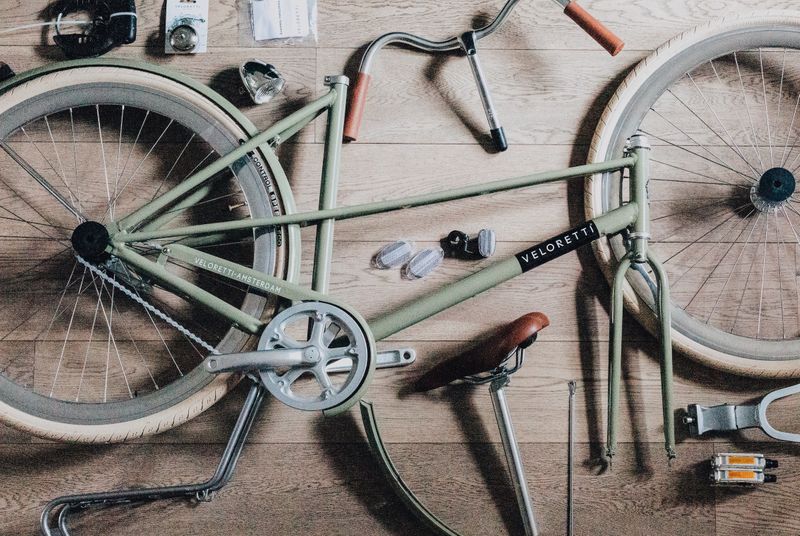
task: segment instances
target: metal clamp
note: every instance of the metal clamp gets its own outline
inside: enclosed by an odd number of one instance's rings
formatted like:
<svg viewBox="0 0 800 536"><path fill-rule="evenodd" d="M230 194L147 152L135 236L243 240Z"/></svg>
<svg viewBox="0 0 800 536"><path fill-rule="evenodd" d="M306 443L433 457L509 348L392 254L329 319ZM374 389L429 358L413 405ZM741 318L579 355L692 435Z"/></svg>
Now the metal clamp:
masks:
<svg viewBox="0 0 800 536"><path fill-rule="evenodd" d="M769 436L779 440L800 443L800 434L780 431L771 426L767 418L767 409L769 405L779 399L796 394L800 394L800 383L768 393L755 405L735 405L725 404L708 407L695 404L688 405L687 414L684 418L684 423L689 426L689 431L692 436L700 436L709 432L724 432L750 428L759 428Z"/></svg>

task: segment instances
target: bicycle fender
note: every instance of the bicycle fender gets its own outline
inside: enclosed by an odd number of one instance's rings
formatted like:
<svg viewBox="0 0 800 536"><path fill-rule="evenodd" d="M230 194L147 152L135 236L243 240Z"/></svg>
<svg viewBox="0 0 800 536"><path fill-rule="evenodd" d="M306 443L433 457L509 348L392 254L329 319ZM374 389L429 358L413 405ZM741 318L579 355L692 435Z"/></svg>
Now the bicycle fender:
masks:
<svg viewBox="0 0 800 536"><path fill-rule="evenodd" d="M389 455L381 436L376 420L372 403L362 399L360 403L360 410L369 445L375 459L378 463L384 476L398 497L410 511L417 518L429 529L436 534L443 536L461 536L449 527L427 508L415 495L399 474Z"/></svg>

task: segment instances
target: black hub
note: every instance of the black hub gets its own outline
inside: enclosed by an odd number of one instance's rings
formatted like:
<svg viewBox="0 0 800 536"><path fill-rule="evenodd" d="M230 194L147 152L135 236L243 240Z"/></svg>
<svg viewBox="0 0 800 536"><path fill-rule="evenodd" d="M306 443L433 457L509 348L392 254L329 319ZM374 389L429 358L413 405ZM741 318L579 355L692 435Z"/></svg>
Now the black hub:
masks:
<svg viewBox="0 0 800 536"><path fill-rule="evenodd" d="M101 260L107 256L105 252L106 247L109 243L109 234L105 226L97 222L91 221L86 221L75 228L72 235L71 240L74 249L79 255L87 260L95 262Z"/></svg>
<svg viewBox="0 0 800 536"><path fill-rule="evenodd" d="M794 175L787 169L781 167L778 167L767 170L761 177L758 185L758 196L769 202L776 203L784 201L790 197L794 193L796 184Z"/></svg>

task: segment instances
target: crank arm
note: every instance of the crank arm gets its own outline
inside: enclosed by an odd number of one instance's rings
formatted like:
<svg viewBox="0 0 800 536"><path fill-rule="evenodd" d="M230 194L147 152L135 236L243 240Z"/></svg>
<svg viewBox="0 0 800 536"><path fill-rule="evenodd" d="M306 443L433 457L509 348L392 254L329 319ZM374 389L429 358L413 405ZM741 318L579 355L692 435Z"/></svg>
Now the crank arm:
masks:
<svg viewBox="0 0 800 536"><path fill-rule="evenodd" d="M708 407L695 404L689 404L684 422L689 426L690 436L700 436L709 432L723 432L751 428L759 428L771 437L779 440L800 443L800 434L780 431L771 426L767 418L767 409L769 405L779 399L796 394L800 394L800 384L777 390L767 394L755 405L733 405L725 404Z"/></svg>
<svg viewBox="0 0 800 536"><path fill-rule="evenodd" d="M316 364L319 353L312 345L304 349L277 349L208 356L204 362L204 367L207 372L215 374L233 372L242 372L269 369L281 367L307 366ZM381 352L377 354L376 368L389 368L409 365L415 361L416 353L411 347L395 350ZM333 362L325 368L328 373L348 372L352 367L352 358L343 358Z"/></svg>
<svg viewBox="0 0 800 536"><path fill-rule="evenodd" d="M412 364L416 358L416 352L411 348L402 348L400 349L378 352L376 358L376 368L391 368L405 366ZM349 358L343 358L329 364L326 368L326 372L333 373L348 372L352 366L352 360Z"/></svg>
<svg viewBox="0 0 800 536"><path fill-rule="evenodd" d="M302 349L277 349L207 356L203 364L207 372L215 374L233 372L241 372L255 370L270 369L280 367L289 367L315 364L319 358L319 351L312 346Z"/></svg>

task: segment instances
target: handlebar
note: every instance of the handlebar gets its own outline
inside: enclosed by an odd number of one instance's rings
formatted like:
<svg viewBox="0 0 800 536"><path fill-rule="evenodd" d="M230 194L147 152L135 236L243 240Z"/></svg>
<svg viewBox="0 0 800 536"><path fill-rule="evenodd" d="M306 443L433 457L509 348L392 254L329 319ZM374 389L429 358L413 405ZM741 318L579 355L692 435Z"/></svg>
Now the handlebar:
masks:
<svg viewBox="0 0 800 536"><path fill-rule="evenodd" d="M343 138L347 141L355 141L358 137L364 111L367 92L372 78L370 74L373 60L378 51L388 44L399 43L428 52L441 52L462 48L462 39L454 37L441 41L432 41L406 32L390 32L376 39L368 46L362 58L357 77L351 93L351 101L346 114ZM564 12L608 52L614 57L624 48L624 42L610 30L590 14L574 0L553 0L564 8ZM494 33L502 25L520 0L508 0L496 17L487 26L471 31L476 41ZM479 86L485 85L483 80L478 80ZM487 116L491 116L490 112L487 108ZM493 127L493 133L497 129Z"/></svg>

